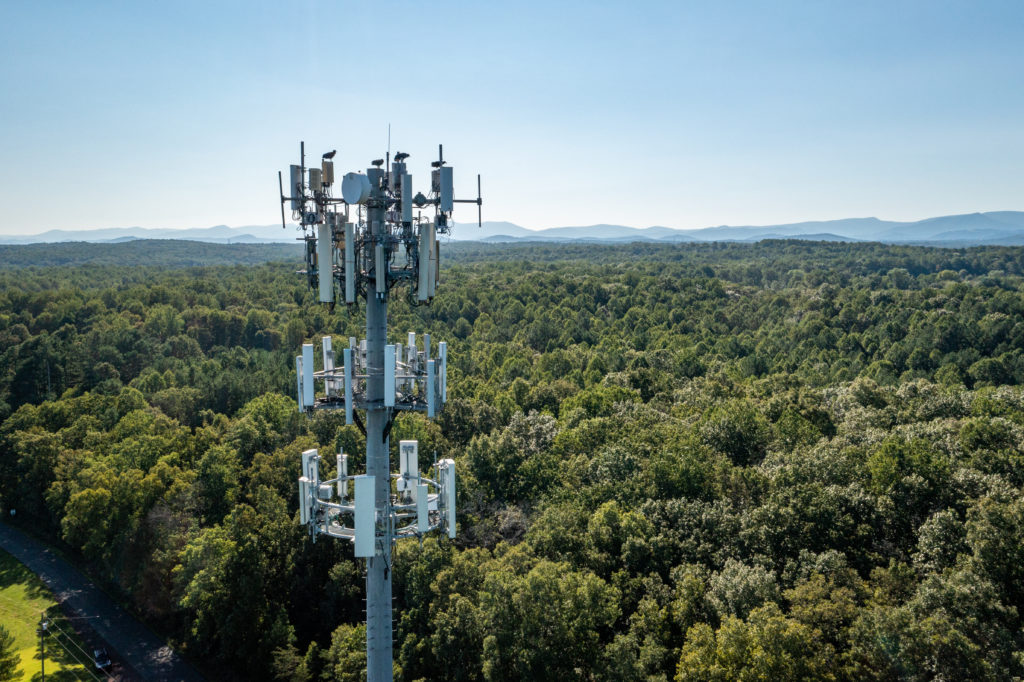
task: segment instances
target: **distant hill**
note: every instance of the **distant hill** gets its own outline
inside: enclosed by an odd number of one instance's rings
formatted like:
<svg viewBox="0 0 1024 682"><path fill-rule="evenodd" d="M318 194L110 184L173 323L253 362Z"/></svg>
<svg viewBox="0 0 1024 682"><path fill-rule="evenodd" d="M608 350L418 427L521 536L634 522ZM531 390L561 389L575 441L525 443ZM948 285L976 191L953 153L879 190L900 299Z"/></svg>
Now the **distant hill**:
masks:
<svg viewBox="0 0 1024 682"><path fill-rule="evenodd" d="M1007 245L1024 243L1024 211L996 211L935 217L913 222L886 221L871 217L757 226L719 226L688 230L657 226L641 228L610 224L558 227L539 230L531 230L509 222L489 221L479 227L474 223L456 223L446 240L496 242L536 241L551 242L583 241L624 242L758 241L764 239L793 239L839 241L877 241L887 243L969 245ZM278 225L231 227L221 225L207 228L174 229L114 228L81 231L53 230L36 235L0 236L0 243L17 244L67 242L119 242L135 239L172 239L227 244L294 243L300 232L295 224L283 229Z"/></svg>
<svg viewBox="0 0 1024 682"><path fill-rule="evenodd" d="M297 244L220 244L181 240L128 239L130 240L103 243L69 242L49 244L0 245L0 269L28 267L95 265L132 265L172 267L183 267L238 264L255 264L274 261L302 259L302 247Z"/></svg>
<svg viewBox="0 0 1024 682"><path fill-rule="evenodd" d="M664 227L637 228L605 224L577 227L562 227L531 231L506 223L484 223L483 227L457 224L451 238L457 240L500 241L676 241L757 241L765 239L796 239L820 241L876 241L890 243L917 243L962 245L1004 245L1024 243L1024 212L1001 211L937 217L914 222L885 221L872 217L758 226L720 226L691 230L680 230Z"/></svg>
<svg viewBox="0 0 1024 682"><path fill-rule="evenodd" d="M742 241L753 242L767 240L781 240L792 239L810 241L835 242L858 242L863 241L830 233L815 233L813 234L790 235L780 234L769 234L747 239Z"/></svg>
<svg viewBox="0 0 1024 682"><path fill-rule="evenodd" d="M279 225L231 227L223 225L205 228L169 229L150 229L138 227L112 228L85 230L51 230L35 235L9 236L0 236L0 243L49 243L74 241L81 242L118 242L133 239L167 239L208 242L213 243L291 243L298 235L298 229L293 226L286 230Z"/></svg>

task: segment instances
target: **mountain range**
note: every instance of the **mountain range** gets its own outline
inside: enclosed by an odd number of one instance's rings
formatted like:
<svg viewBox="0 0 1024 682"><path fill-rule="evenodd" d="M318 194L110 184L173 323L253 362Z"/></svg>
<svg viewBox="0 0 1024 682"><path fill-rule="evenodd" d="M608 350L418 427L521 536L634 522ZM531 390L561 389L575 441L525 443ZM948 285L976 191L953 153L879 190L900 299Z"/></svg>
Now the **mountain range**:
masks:
<svg viewBox="0 0 1024 682"><path fill-rule="evenodd" d="M684 230L660 226L641 228L604 224L531 230L509 222L485 222L480 228L475 224L456 224L450 239L462 241L508 242L523 241L677 242L728 241L759 241L765 239L797 239L831 241L874 241L890 243L917 243L954 246L983 245L1024 245L1024 211L997 211L935 217L913 222L886 221L871 217L757 226L721 226ZM293 243L300 234L295 225L286 230L276 225L232 227L221 225L207 228L175 229L149 229L136 227L83 230L52 230L34 235L0 236L0 243L15 244L65 242L69 241L116 242L137 239L178 239L220 243Z"/></svg>

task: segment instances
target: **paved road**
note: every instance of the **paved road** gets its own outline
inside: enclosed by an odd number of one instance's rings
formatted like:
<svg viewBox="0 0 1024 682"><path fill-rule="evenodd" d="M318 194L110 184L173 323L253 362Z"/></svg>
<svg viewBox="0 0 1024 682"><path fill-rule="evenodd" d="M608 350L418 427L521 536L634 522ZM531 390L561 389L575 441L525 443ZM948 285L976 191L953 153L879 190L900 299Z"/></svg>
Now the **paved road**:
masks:
<svg viewBox="0 0 1024 682"><path fill-rule="evenodd" d="M89 626L110 646L112 658L130 666L141 679L159 681L203 681L203 677L156 634L112 601L79 571L44 545L11 526L0 522L0 546L39 576L55 595L66 611L89 617Z"/></svg>

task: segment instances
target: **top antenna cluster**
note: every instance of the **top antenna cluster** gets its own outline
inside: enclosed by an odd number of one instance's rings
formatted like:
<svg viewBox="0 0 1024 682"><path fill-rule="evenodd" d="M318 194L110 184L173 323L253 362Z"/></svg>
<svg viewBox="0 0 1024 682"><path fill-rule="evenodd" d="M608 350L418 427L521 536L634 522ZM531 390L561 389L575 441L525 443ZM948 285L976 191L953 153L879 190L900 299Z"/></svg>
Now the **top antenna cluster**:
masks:
<svg viewBox="0 0 1024 682"><path fill-rule="evenodd" d="M383 298L395 284L408 283L410 296L418 303L430 302L438 284L439 246L435 236L451 233L451 216L455 203L472 203L478 206L478 225L482 225L482 203L479 174L477 199L455 199L453 168L445 162L441 144L431 170L429 191L414 192L411 175L407 170L408 152L397 152L392 159L374 159L365 173L347 172L340 180L340 196L335 195L336 178L334 168L336 149L323 153L319 167L307 167L304 142L300 144L300 164L290 166L289 193L285 193L282 175L279 171L282 227L286 227L285 203L289 205L292 218L304 233L306 270L310 286L319 289L320 301L334 306L335 286L344 291L345 304L354 304L357 298L371 293ZM373 209L383 209L384 220L378 233L369 217ZM361 256L371 244L374 251L369 261Z"/></svg>

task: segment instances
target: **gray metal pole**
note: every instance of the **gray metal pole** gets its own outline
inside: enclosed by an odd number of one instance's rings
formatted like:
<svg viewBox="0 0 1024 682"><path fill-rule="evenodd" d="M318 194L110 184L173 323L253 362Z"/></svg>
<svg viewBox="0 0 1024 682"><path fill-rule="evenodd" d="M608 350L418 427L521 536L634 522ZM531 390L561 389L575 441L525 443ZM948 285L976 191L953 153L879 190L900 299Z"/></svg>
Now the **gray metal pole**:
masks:
<svg viewBox="0 0 1024 682"><path fill-rule="evenodd" d="M392 637L392 580L390 568L391 559L392 531L390 521L390 468L388 444L383 438L388 410L383 406L384 388L383 366L387 332L387 301L377 297L375 286L366 285L367 401L366 440L366 473L376 477L375 505L378 519L386 525L386 531L376 557L367 559L366 576L367 632L367 682L391 682L393 678ZM379 168L369 168L367 172L371 187L367 218L373 239L367 241L364 250L366 264L375 264L374 249L377 241L385 236L385 198L381 186L385 172Z"/></svg>

